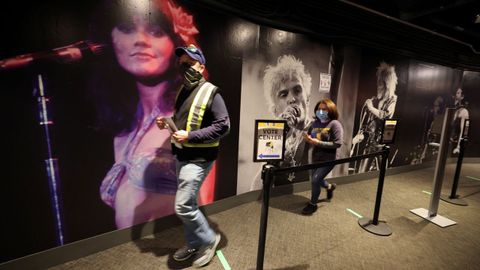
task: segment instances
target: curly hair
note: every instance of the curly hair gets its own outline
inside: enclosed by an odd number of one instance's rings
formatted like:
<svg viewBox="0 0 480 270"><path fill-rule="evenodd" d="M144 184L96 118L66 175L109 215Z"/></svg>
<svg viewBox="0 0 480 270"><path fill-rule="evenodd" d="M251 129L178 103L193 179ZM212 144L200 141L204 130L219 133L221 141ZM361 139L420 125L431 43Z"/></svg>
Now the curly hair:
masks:
<svg viewBox="0 0 480 270"><path fill-rule="evenodd" d="M398 79L395 70L395 66L387 64L386 62L381 62L379 66L377 68L376 75L378 79L379 80L383 82L386 87L386 91L387 97L393 96L395 93L396 86L398 82Z"/></svg>
<svg viewBox="0 0 480 270"><path fill-rule="evenodd" d="M263 79L263 83L264 95L267 102L268 107L271 113L274 114L274 107L275 109L274 98L275 90L279 90L280 84L293 79L296 78L299 82L302 87L303 92L306 97L310 97L311 87L312 85L310 73L306 70L302 61L296 58L292 55L284 55L277 58L277 64L274 66L268 65L265 69L265 74Z"/></svg>

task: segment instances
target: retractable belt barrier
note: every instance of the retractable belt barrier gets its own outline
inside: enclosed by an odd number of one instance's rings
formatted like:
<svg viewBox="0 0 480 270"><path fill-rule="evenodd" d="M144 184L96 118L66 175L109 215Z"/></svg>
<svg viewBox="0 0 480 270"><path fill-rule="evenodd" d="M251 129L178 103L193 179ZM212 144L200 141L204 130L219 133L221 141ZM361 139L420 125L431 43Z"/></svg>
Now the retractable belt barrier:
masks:
<svg viewBox="0 0 480 270"><path fill-rule="evenodd" d="M270 194L274 178L277 175L294 172L309 170L327 166L341 164L377 156L382 156L376 198L374 213L373 219L361 218L358 220L358 224L364 229L376 235L387 236L392 234L392 231L388 225L384 222L379 222L379 217L380 207L387 162L387 158L390 152L390 148L385 145L381 151L368 154L335 160L292 167L279 168L270 163L263 165L262 173L263 187L262 205L260 226L259 235L259 242L257 256L257 270L263 269L267 226Z"/></svg>

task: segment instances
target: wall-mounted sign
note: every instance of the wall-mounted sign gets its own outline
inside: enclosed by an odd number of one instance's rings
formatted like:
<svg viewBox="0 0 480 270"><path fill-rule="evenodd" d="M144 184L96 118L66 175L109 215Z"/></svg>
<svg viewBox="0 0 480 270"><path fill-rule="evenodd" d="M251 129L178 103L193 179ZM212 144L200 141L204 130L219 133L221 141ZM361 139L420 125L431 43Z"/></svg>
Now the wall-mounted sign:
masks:
<svg viewBox="0 0 480 270"><path fill-rule="evenodd" d="M393 144L394 142L397 128L398 120L396 119L385 119L384 122L382 134L382 138L381 143L384 144Z"/></svg>
<svg viewBox="0 0 480 270"><path fill-rule="evenodd" d="M254 157L253 161L256 162L283 161L284 155L287 122L284 120L255 120L255 127L254 150Z"/></svg>
<svg viewBox="0 0 480 270"><path fill-rule="evenodd" d="M327 73L320 73L320 79L319 88L319 92L328 92L330 91L331 83L331 75Z"/></svg>

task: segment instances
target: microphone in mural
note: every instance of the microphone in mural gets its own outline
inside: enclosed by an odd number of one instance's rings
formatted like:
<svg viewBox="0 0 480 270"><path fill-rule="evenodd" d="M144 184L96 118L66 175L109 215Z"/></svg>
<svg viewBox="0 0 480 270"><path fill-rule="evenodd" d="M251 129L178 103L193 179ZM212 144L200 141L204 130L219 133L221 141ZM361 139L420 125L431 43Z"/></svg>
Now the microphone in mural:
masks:
<svg viewBox="0 0 480 270"><path fill-rule="evenodd" d="M54 143L52 137L52 128L54 124L53 118L51 112L51 100L48 96L47 86L44 82L45 76L41 70L36 70L33 80L34 89L33 93L37 101L38 123L42 128L46 152L45 165L53 213L56 238L57 245L63 245L65 240L63 214L62 195L61 189L62 183L59 172L59 160L55 155ZM73 44L46 51L24 54L9 58L0 61L0 71L27 67L36 64L52 62L63 63L68 63L80 60L89 56L100 55L106 46L102 44L88 41L80 41Z"/></svg>
<svg viewBox="0 0 480 270"><path fill-rule="evenodd" d="M47 85L44 83L45 77L43 70L37 70L33 80L34 89L33 93L37 101L38 124L42 127L46 153L45 165L53 212L56 235L56 240L58 245L63 245L65 242L62 199L61 188L62 184L59 172L59 161L56 157L52 135L52 128L54 124L53 118L51 112L51 100L48 96ZM73 44L46 51L25 54L5 59L0 61L0 71L27 67L35 64L51 62L66 63L77 61L89 56L100 55L103 51L106 45L87 41L80 41Z"/></svg>
<svg viewBox="0 0 480 270"><path fill-rule="evenodd" d="M397 100L397 96L395 92L398 79L395 71L395 67L384 62L381 62L377 69L376 75L377 79L377 95L371 98L366 100L362 107L360 115L359 129L352 140L352 148L349 156L368 154L379 151L381 148L380 144L381 136L381 131L384 119L392 118L394 114ZM379 166L377 158L368 158L360 161L360 163L355 162L350 170L361 173L379 168Z"/></svg>
<svg viewBox="0 0 480 270"><path fill-rule="evenodd" d="M276 65L270 65L265 68L265 74L263 79L264 93L270 112L277 118L286 120L288 125L288 129L285 146L285 158L280 166L297 166L306 163L307 155L305 150L307 146L304 141L302 134L309 126L311 119L308 114L309 101L312 83L311 75L306 69L302 61L291 55L284 55L278 57ZM296 175L292 172L288 177L288 181L293 181ZM277 179L276 183L281 183Z"/></svg>
<svg viewBox="0 0 480 270"><path fill-rule="evenodd" d="M5 59L0 61L0 70L6 70L25 67L35 63L53 61L61 63L68 63L80 60L87 56L99 55L103 52L106 45L92 42L90 41L80 41L73 44L46 51L24 54L10 58Z"/></svg>
<svg viewBox="0 0 480 270"><path fill-rule="evenodd" d="M287 127L284 158L277 166L288 167L309 164L311 156L310 145L303 139L303 135L308 129L314 119L312 111L315 104L311 104L311 100L319 100L330 96L331 92L329 74L333 68L330 64L332 51L328 45L314 43L304 36L269 28L261 28L258 34L259 45L247 47L243 56L242 71L242 81L241 112L239 145L253 145L253 131L251 123L256 119L277 119L287 121ZM239 152L237 184L237 194L262 188L261 173L262 169L260 165L251 161L252 151L246 147L240 147ZM293 172L275 176L274 186L289 185L293 182L306 181L310 178L310 171ZM285 38L291 42L290 46L285 46ZM339 68L338 64L335 68Z"/></svg>

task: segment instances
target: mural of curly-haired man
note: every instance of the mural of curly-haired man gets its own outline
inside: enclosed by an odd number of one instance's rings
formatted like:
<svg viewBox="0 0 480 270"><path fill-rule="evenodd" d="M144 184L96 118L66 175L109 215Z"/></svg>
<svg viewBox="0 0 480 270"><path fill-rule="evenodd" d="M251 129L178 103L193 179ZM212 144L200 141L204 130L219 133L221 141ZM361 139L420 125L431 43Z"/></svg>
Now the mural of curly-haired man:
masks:
<svg viewBox="0 0 480 270"><path fill-rule="evenodd" d="M278 57L276 65L268 65L265 69L265 74L263 78L263 85L264 95L270 112L275 118L286 120L289 128L286 139L285 158L281 166L293 166L300 165L307 153L303 151L305 147L302 137L302 132L307 128L310 121L308 114L308 109L312 83L311 75L306 69L302 61L292 55L283 55ZM289 181L293 181L295 175L289 175Z"/></svg>

